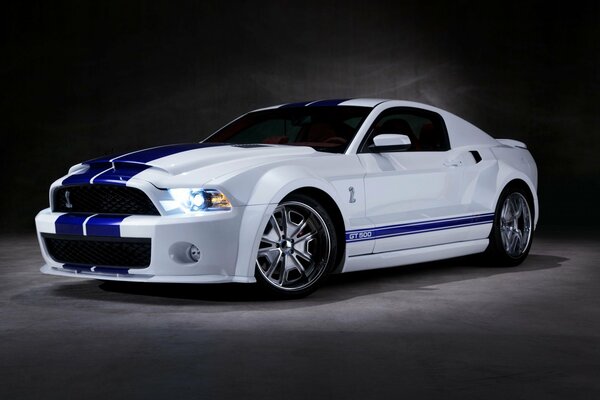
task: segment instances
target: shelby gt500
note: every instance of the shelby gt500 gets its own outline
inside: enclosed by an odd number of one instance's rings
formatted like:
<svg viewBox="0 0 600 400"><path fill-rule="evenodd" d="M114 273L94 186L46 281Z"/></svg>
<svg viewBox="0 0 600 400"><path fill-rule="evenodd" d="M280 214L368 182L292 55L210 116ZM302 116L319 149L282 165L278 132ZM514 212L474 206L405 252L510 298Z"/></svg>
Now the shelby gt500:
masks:
<svg viewBox="0 0 600 400"><path fill-rule="evenodd" d="M44 264L41 272L57 275L119 281L188 283L257 282L280 296L297 297L314 291L328 274L404 265L485 252L491 262L509 266L521 263L528 254L538 217L537 176L536 163L523 142L506 139L495 139L463 119L435 107L409 101L352 99L293 103L257 110L243 115L199 143L170 145L93 159L72 167L67 175L54 182L50 189L50 206L35 217Z"/></svg>

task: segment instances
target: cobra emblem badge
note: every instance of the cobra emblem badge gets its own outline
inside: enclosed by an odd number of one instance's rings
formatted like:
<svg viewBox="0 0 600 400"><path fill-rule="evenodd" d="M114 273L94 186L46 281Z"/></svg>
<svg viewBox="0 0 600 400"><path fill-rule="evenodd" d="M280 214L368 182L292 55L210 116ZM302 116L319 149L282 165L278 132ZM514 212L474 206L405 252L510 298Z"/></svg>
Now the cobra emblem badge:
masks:
<svg viewBox="0 0 600 400"><path fill-rule="evenodd" d="M350 186L348 189L350 194L349 201L349 203L354 203L356 202L355 195L355 191L354 187Z"/></svg>
<svg viewBox="0 0 600 400"><path fill-rule="evenodd" d="M73 206L71 202L70 201L70 193L68 189L64 194L65 198L65 206L66 208L71 209Z"/></svg>

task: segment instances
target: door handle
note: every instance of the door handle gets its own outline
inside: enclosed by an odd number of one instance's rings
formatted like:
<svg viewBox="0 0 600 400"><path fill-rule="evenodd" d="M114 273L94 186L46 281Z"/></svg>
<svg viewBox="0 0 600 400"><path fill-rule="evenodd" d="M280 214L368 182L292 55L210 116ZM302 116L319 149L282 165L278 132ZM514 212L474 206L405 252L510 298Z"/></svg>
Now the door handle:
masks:
<svg viewBox="0 0 600 400"><path fill-rule="evenodd" d="M458 160L451 160L444 162L444 164L443 165L447 167L457 167L461 165L462 165L462 161Z"/></svg>

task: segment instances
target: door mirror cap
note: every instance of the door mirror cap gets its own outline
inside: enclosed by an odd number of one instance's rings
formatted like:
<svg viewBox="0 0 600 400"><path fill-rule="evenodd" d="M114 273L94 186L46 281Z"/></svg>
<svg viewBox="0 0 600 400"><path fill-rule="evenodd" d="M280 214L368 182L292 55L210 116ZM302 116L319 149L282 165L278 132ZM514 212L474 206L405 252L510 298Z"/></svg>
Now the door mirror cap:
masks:
<svg viewBox="0 0 600 400"><path fill-rule="evenodd" d="M373 138L374 144L367 146L371 152L381 153L386 152L391 152L406 151L411 147L411 143L410 139L407 135L399 134L379 134Z"/></svg>

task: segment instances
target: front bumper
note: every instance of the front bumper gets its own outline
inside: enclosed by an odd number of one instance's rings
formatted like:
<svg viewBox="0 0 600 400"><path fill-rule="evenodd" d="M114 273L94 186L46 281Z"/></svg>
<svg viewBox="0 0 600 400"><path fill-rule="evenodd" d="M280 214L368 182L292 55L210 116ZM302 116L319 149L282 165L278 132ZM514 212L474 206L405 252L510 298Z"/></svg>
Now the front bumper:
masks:
<svg viewBox="0 0 600 400"><path fill-rule="evenodd" d="M134 215L126 217L118 225L118 238L144 238L151 239L151 253L149 266L144 268L128 268L121 266L98 266L71 262L67 264L53 259L46 246L43 234L57 234L57 220L64 213L55 213L48 209L42 210L36 217L36 226L42 255L46 263L40 270L44 273L55 275L110 280L145 282L186 283L198 283L255 282L254 277L245 269L242 274L237 267L240 233L243 215L247 207L237 207L227 212L206 213L198 216L181 215L163 216L150 216ZM200 251L200 258L195 263L188 255L188 248L194 244ZM106 231L115 232L114 228Z"/></svg>

